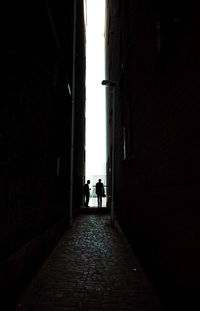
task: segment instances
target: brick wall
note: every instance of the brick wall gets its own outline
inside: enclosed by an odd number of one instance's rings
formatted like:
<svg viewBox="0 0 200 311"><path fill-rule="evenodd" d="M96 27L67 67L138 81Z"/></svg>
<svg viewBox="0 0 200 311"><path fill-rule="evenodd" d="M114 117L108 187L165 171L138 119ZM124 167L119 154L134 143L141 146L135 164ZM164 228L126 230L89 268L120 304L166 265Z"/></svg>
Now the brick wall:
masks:
<svg viewBox="0 0 200 311"><path fill-rule="evenodd" d="M0 196L1 200L0 219L0 287L4 297L1 301L4 310L11 309L21 291L45 258L68 225L69 211L70 157L71 139L71 97L68 90L68 83L72 87L72 47L73 25L73 5L70 0L58 6L54 1L36 1L29 3L14 3L3 7L5 18L2 37L2 53L1 62L3 85L1 96L1 108L0 142L2 151L0 161L1 170L0 179ZM84 88L85 64L83 14L83 8L81 3L78 10L80 25L78 29L79 51L79 58L76 69L80 73L77 80L78 107L77 111L76 134L82 133L81 140L76 143L77 153L76 160L79 164L78 171L74 180L75 184L80 184L84 173L84 163L82 159L84 151L84 141L83 137L84 119L82 118L84 110ZM74 211L78 209L82 193L82 188L76 190L77 200L74 205Z"/></svg>
<svg viewBox="0 0 200 311"><path fill-rule="evenodd" d="M163 2L161 6L152 1L107 1L107 78L118 82L116 105L116 142L115 167L116 173L115 196L116 213L121 224L137 251L147 272L162 296L164 302L169 304L172 311L171 301L175 296L177 303L182 298L182 306L188 308L192 302L196 303L199 292L200 269L198 264L199 254L200 231L198 226L199 212L199 155L200 151L199 120L200 115L199 100L199 85L200 81L198 74L200 67L199 17L198 5L194 3L186 4L179 1ZM109 136L108 141L108 151L112 146L112 142ZM124 146L126 150L126 157L124 157ZM176 303L173 308L178 309ZM108 106L112 104L109 100Z"/></svg>

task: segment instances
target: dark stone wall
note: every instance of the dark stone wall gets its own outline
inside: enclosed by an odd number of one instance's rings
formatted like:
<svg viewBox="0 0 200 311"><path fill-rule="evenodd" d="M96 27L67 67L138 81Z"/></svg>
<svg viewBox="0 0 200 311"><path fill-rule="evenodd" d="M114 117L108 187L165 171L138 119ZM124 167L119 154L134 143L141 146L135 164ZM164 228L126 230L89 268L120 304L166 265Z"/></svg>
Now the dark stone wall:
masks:
<svg viewBox="0 0 200 311"><path fill-rule="evenodd" d="M74 177L75 181L74 188L74 217L79 211L79 209L82 204L82 191L85 180L85 120L85 75L86 57L84 52L83 54L83 48L85 45L85 28L83 10L83 1L79 0L78 5L79 9L77 13L77 35L76 58L76 87L75 110L75 137L74 160Z"/></svg>
<svg viewBox="0 0 200 311"><path fill-rule="evenodd" d="M13 1L7 5L3 5L3 10L5 23L1 29L1 44L2 54L0 62L3 81L2 86L0 110L1 119L0 126L0 143L1 147L0 164L0 198L1 202L0 215L0 285L2 310L12 309L19 294L41 264L68 225L69 219L70 158L71 138L71 96L68 90L68 83L72 87L73 1L63 1L58 5L56 1L33 1L17 3ZM76 111L76 135L81 139L76 142L76 160L79 164L77 173L75 173L74 184L80 186L84 172L84 117L85 63L83 13L83 8L81 0L78 7L78 24L79 56L76 68L77 74L76 87L78 107ZM82 193L82 187L76 189L76 200L74 204L74 214L78 209Z"/></svg>
<svg viewBox="0 0 200 311"><path fill-rule="evenodd" d="M115 168L116 172L115 197L116 212L118 219L140 258L148 274L160 294L165 305L171 310L194 308L198 305L200 274L199 264L200 256L200 232L198 221L200 214L199 208L200 170L199 160L200 154L200 95L199 91L200 49L199 31L200 27L199 4L195 1L188 3L181 1L163 1L161 5L158 1L141 1L107 1L107 35L106 40L107 52L107 78L118 82L116 104L116 141ZM108 152L113 147L109 131ZM110 111L111 100L108 94L108 111ZM108 125L110 130L112 125L112 113L111 121ZM124 146L127 153L124 157ZM176 304L171 304L174 298Z"/></svg>

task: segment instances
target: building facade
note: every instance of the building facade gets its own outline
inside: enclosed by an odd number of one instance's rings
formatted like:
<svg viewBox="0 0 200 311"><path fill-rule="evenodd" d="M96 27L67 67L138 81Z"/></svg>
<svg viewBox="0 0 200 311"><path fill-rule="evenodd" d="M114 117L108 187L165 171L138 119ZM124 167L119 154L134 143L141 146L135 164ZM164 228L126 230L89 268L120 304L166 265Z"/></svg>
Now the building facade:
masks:
<svg viewBox="0 0 200 311"><path fill-rule="evenodd" d="M115 139L114 143L115 153L114 163L115 167L115 194L114 199L116 216L127 236L136 250L149 276L162 296L166 305L171 303L175 296L178 302L174 307L177 311L181 298L182 307L189 307L192 300L195 304L198 299L200 274L199 264L200 256L199 244L200 240L200 230L198 224L200 213L199 209L200 163L200 138L199 73L200 69L199 6L195 0L190 3L182 1L132 1L108 0L106 15L106 79L116 83L115 116ZM107 103L108 150L107 159L108 189L111 184L112 166L112 144L113 108L112 89L107 87Z"/></svg>
<svg viewBox="0 0 200 311"><path fill-rule="evenodd" d="M74 6L73 1L63 1L58 4L52 0L45 1L17 2L13 1L3 5L2 11L5 17L1 33L2 52L1 63L3 82L1 97L1 123L0 136L1 152L0 197L1 201L0 216L0 285L2 297L1 302L4 310L10 310L22 290L54 246L56 242L69 224L70 204L70 171L72 98L72 72L73 58ZM78 1L77 8L76 72L75 117L74 166L74 186L75 190L72 215L76 215L82 201L82 184L84 176L84 142L85 120L85 34L83 5L82 1Z"/></svg>

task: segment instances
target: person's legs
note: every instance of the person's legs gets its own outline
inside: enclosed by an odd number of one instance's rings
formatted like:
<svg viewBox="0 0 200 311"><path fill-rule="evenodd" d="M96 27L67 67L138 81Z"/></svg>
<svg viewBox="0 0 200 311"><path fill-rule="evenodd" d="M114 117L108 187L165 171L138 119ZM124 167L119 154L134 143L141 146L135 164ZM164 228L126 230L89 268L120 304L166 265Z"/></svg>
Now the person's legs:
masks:
<svg viewBox="0 0 200 311"><path fill-rule="evenodd" d="M86 195L86 207L88 207L89 199L89 195Z"/></svg>
<svg viewBox="0 0 200 311"><path fill-rule="evenodd" d="M100 196L98 194L97 197L98 207L100 207Z"/></svg>
<svg viewBox="0 0 200 311"><path fill-rule="evenodd" d="M99 197L100 201L100 207L102 207L102 196Z"/></svg>

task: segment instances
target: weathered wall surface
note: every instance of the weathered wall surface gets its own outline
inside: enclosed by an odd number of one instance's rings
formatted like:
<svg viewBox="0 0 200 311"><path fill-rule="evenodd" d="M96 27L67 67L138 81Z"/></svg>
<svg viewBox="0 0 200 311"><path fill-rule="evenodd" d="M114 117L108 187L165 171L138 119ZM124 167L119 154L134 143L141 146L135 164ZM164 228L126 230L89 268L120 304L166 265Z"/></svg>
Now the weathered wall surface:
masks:
<svg viewBox="0 0 200 311"><path fill-rule="evenodd" d="M71 96L68 90L68 83L72 87L72 70L73 10L73 2L69 1L62 2L59 7L55 1L41 1L18 3L14 2L8 6L3 8L5 19L1 40L2 52L1 63L3 83L1 101L0 143L1 147L0 164L1 169L0 180L0 197L1 201L0 216L0 288L3 299L1 302L4 310L10 309L23 287L39 266L50 251L68 224L69 212L70 157L71 139ZM79 41L77 68L77 84L76 89L78 101L76 113L76 134L81 139L76 142L76 163L78 163L78 175L76 172L74 181L75 185L81 184L84 168L83 156L84 152L84 122L85 62L84 39L83 10L81 1L78 8L78 24L77 37ZM75 215L81 196L81 189L77 188L74 209Z"/></svg>
<svg viewBox="0 0 200 311"><path fill-rule="evenodd" d="M115 194L116 213L123 228L135 247L149 275L162 295L165 303L170 305L173 297L186 308L198 302L200 273L199 265L200 255L199 245L200 241L200 231L198 223L200 214L199 208L200 202L199 196L200 156L200 97L199 88L200 80L198 74L200 70L199 8L197 4L178 1L170 2L165 0L161 5L155 1L115 1L109 0L107 4L107 35L106 39L107 53L107 78L118 82L116 105L116 150L115 161L116 177ZM109 136L108 141L108 152L112 148L112 143ZM112 125L112 113L109 125L110 130ZM178 309L176 303L173 308Z"/></svg>

